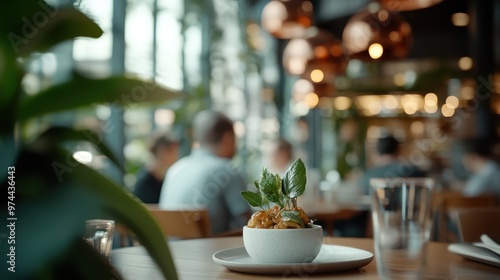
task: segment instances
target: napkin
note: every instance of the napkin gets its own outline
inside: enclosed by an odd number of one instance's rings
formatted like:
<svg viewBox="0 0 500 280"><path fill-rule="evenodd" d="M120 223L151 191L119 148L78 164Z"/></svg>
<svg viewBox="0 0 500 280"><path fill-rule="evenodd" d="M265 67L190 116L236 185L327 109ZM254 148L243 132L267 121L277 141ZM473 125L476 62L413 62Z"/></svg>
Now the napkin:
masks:
<svg viewBox="0 0 500 280"><path fill-rule="evenodd" d="M495 266L500 267L500 246L485 234L481 235L481 242L469 243L456 243L448 245L448 250L459 255L463 256L465 258L487 264Z"/></svg>

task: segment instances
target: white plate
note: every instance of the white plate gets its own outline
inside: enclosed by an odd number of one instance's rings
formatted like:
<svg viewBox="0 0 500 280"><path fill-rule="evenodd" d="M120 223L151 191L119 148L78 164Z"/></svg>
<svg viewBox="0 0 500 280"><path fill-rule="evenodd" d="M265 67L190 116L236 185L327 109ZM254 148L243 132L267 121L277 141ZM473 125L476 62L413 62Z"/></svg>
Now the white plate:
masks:
<svg viewBox="0 0 500 280"><path fill-rule="evenodd" d="M257 263L252 260L246 251L244 247L233 248L219 251L212 256L215 262L224 266L230 270L247 273L256 274L306 274L332 272L351 270L360 268L371 262L373 258L373 254L367 251L351 247L332 245L323 245L316 259L309 263L297 263L271 264Z"/></svg>
<svg viewBox="0 0 500 280"><path fill-rule="evenodd" d="M493 252L487 249L474 246L475 245L464 243L455 243L448 246L449 251L457 254L462 256L462 257L476 261L495 266L500 267L500 258Z"/></svg>

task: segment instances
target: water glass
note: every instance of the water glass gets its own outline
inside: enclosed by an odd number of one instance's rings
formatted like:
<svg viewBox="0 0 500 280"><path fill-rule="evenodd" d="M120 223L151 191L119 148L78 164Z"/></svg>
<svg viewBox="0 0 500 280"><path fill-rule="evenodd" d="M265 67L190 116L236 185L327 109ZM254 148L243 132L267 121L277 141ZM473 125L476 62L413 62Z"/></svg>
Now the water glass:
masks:
<svg viewBox="0 0 500 280"><path fill-rule="evenodd" d="M434 186L434 181L429 178L377 178L369 180L372 188L372 217L373 221L375 254L379 276L383 279L421 279L424 274L426 247L430 234L432 212L431 205L432 193Z"/></svg>
<svg viewBox="0 0 500 280"><path fill-rule="evenodd" d="M108 258L112 247L113 235L114 228L115 224L113 220L108 220L94 219L92 220L87 220L84 238L87 242L101 254L107 258Z"/></svg>

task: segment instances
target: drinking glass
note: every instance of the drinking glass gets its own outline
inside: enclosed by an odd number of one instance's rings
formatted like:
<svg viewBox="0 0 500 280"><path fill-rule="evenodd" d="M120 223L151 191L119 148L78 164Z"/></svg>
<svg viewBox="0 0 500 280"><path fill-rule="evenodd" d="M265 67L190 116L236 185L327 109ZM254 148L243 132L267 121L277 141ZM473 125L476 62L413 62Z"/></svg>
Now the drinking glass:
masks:
<svg viewBox="0 0 500 280"><path fill-rule="evenodd" d="M374 245L378 274L383 279L422 279L425 263L426 245L429 239L431 223L431 203L434 181L430 178L377 178L369 180L372 188L372 215L374 234Z"/></svg>
<svg viewBox="0 0 500 280"><path fill-rule="evenodd" d="M94 219L92 220L87 220L84 238L87 242L101 254L107 258L109 258L110 251L112 246L114 226L115 224L113 220L108 220Z"/></svg>

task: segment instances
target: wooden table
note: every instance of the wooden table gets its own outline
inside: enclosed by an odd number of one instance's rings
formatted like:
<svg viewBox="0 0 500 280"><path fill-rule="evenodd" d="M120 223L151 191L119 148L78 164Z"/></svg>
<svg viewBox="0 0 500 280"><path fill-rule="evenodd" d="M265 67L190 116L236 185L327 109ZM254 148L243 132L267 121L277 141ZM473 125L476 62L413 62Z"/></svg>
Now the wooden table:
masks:
<svg viewBox="0 0 500 280"><path fill-rule="evenodd" d="M203 279L282 279L283 275L256 275L233 272L226 269L212 260L213 253L224 249L243 246L242 237L226 237L222 238L199 239L169 242L180 279L194 280ZM430 243L428 247L427 265L424 279L500 279L500 269L495 267L464 259L447 251L448 243ZM143 247L132 247L113 250L111 257L112 262L125 279L132 280L164 279L155 264ZM376 258L370 264L358 270L336 273L303 275L295 277L291 276L285 277L292 279L331 279L335 277L339 279L378 279L376 267ZM362 238L340 238L324 237L324 243L354 247L373 252L373 240Z"/></svg>

